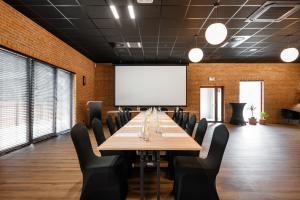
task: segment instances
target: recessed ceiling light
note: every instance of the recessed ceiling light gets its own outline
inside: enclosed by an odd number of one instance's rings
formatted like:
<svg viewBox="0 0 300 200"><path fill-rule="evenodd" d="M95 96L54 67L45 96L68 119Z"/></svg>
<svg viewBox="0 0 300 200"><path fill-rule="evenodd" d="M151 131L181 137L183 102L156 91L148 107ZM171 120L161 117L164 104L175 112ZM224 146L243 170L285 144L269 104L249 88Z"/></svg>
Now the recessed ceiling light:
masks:
<svg viewBox="0 0 300 200"><path fill-rule="evenodd" d="M132 5L128 5L128 9L129 13L131 19L135 19L135 15L134 10Z"/></svg>
<svg viewBox="0 0 300 200"><path fill-rule="evenodd" d="M113 14L115 19L119 19L119 15L115 6L114 5L110 5L110 8Z"/></svg>
<svg viewBox="0 0 300 200"><path fill-rule="evenodd" d="M137 0L137 3L153 3L153 0Z"/></svg>
<svg viewBox="0 0 300 200"><path fill-rule="evenodd" d="M255 48L252 49L250 49L249 52L253 52L259 50Z"/></svg>

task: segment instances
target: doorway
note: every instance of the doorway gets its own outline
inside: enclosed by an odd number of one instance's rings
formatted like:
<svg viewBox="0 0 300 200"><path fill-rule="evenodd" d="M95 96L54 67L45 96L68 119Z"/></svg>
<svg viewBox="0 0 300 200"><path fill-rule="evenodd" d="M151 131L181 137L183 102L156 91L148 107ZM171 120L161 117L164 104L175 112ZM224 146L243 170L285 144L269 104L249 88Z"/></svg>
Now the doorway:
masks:
<svg viewBox="0 0 300 200"><path fill-rule="evenodd" d="M260 114L263 110L263 81L240 81L240 98L239 96L240 103L246 103L246 104L244 108L243 115L245 120L248 121L248 119L252 117L252 113L249 107L253 105L255 109L253 112L253 116L257 119L260 119Z"/></svg>
<svg viewBox="0 0 300 200"><path fill-rule="evenodd" d="M201 118L205 118L210 122L223 122L223 87L217 87L212 86L214 87L200 87L200 116Z"/></svg>

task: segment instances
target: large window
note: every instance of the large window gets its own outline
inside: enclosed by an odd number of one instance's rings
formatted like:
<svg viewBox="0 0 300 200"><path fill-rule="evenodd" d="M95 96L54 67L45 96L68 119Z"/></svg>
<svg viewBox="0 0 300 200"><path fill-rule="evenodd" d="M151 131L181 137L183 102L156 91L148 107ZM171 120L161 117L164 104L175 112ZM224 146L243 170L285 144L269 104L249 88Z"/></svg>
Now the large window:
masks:
<svg viewBox="0 0 300 200"><path fill-rule="evenodd" d="M73 83L72 81L73 77L72 73L56 68L52 66L8 51L0 48L0 152L1 154L24 145L55 135L59 133L64 133L69 131L72 125L72 119Z"/></svg>
<svg viewBox="0 0 300 200"><path fill-rule="evenodd" d="M72 113L72 74L68 72L61 70L57 70L57 103L56 108L57 106L56 117L56 132L63 132L70 129L72 125L72 115L69 114Z"/></svg>
<svg viewBox="0 0 300 200"><path fill-rule="evenodd" d="M1 50L0 53L0 152L11 149L18 146L23 145L29 142L29 106L29 72L27 69L27 59L21 56L4 51Z"/></svg>

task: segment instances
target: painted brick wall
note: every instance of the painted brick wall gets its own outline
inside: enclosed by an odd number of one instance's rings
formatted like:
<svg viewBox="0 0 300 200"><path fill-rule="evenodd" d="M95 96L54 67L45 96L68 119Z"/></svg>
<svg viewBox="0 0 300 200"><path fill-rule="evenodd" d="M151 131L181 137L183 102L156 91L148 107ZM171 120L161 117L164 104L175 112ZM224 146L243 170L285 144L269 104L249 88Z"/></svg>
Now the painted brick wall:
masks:
<svg viewBox="0 0 300 200"><path fill-rule="evenodd" d="M23 15L13 8L2 1L0 1L0 45L51 64L70 71L76 74L76 120L79 122L84 122L86 118L86 101L94 99L94 78L95 72L94 63L90 60L56 37ZM86 85L82 87L82 75L86 76Z"/></svg>
<svg viewBox="0 0 300 200"><path fill-rule="evenodd" d="M300 99L300 63L290 64L279 63L277 64L270 64L266 63L260 64L230 63L225 63L211 64L205 63L203 64L190 64L188 67L187 91L188 105L186 109L191 110L199 111L199 90L200 86L224 86L225 119L228 122L231 116L231 108L229 104L231 102L239 102L239 80L264 80L264 108L270 115L268 122L273 123L280 123L280 108L289 107L296 104ZM104 100L104 114L109 110L114 110L114 82L114 69L111 64L97 64L95 81L96 80L95 88L96 100ZM212 76L217 79L213 82L208 82L208 76Z"/></svg>
<svg viewBox="0 0 300 200"><path fill-rule="evenodd" d="M265 111L269 113L270 116L268 120L271 123L280 123L280 109L286 107L290 107L300 101L299 91L300 87L300 63L290 64L281 63L275 64L266 64L268 63L260 64L230 63L206 64L190 64L188 67L188 109L195 110L199 110L199 90L200 86L224 86L225 119L228 122L231 116L231 108L229 104L231 102L239 102L239 81L244 80L264 80L264 105ZM208 76L213 76L216 80L212 82L208 81Z"/></svg>

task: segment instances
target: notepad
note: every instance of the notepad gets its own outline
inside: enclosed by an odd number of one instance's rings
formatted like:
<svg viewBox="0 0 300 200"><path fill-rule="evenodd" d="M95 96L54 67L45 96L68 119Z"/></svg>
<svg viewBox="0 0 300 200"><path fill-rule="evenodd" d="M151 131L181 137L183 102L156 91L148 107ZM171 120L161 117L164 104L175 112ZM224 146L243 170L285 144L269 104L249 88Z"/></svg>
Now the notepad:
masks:
<svg viewBox="0 0 300 200"><path fill-rule="evenodd" d="M177 132L168 132L166 133L162 133L162 136L165 137L190 137L185 133L179 132L175 133Z"/></svg>
<svg viewBox="0 0 300 200"><path fill-rule="evenodd" d="M139 137L139 133L133 132L119 132L114 135L116 137Z"/></svg>

